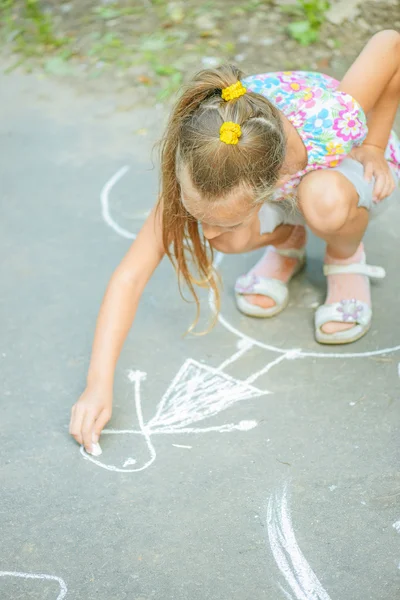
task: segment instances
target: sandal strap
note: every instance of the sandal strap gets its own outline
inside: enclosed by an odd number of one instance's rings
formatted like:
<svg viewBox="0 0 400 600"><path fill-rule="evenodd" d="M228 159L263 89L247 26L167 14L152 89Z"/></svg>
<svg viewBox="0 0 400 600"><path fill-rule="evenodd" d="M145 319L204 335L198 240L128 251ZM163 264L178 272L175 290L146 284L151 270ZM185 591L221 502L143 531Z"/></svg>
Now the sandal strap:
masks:
<svg viewBox="0 0 400 600"><path fill-rule="evenodd" d="M288 293L288 289L286 284L278 279L261 277L251 274L247 274L238 278L235 285L235 292L239 294L257 294L269 297L273 299L278 306L286 302Z"/></svg>
<svg viewBox="0 0 400 600"><path fill-rule="evenodd" d="M351 300L344 300L335 303L322 305L318 308L315 314L315 325L317 329L319 329L328 322L353 323L364 326L368 325L372 317L372 308L367 304L352 298Z"/></svg>
<svg viewBox="0 0 400 600"><path fill-rule="evenodd" d="M353 274L358 274L367 276L371 278L379 279L383 279L386 275L385 269L379 266L374 266L362 263L353 263L355 264L343 265L324 265L323 269L324 275Z"/></svg>
<svg viewBox="0 0 400 600"><path fill-rule="evenodd" d="M290 249L280 249L273 246L273 248L278 255L289 258L294 258L300 260L304 260L305 258L306 252L305 248L297 249L294 248Z"/></svg>

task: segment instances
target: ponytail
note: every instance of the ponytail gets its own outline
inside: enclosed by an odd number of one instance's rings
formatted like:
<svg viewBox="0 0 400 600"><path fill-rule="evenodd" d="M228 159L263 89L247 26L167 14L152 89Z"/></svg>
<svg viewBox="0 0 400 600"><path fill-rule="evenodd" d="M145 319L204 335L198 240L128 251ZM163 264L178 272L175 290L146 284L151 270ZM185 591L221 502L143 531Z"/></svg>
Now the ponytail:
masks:
<svg viewBox="0 0 400 600"><path fill-rule="evenodd" d="M285 150L285 138L278 110L263 96L245 90L241 82L243 74L236 66L225 65L215 69L207 69L200 72L192 79L183 91L171 114L161 145L161 188L158 208L162 211L163 241L165 252L176 268L181 292L181 283L185 282L196 302L196 317L191 329L196 326L200 313L200 304L194 286L210 288L215 298L216 313L213 320L215 322L220 305L219 279L213 266L213 252L207 240L200 234L198 222L187 212L181 200L179 173L183 166L187 168L194 186L206 201L213 202L241 184L245 184L254 190L255 202L261 202L270 197L283 161ZM189 265L192 261L197 271L197 276L193 277ZM219 135L222 128L225 133L224 139Z"/></svg>

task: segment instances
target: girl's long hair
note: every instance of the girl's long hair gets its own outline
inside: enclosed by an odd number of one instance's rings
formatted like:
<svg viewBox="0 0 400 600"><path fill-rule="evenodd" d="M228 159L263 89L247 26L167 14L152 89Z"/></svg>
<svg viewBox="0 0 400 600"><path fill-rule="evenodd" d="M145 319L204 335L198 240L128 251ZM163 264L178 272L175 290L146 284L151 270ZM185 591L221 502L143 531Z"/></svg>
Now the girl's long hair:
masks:
<svg viewBox="0 0 400 600"><path fill-rule="evenodd" d="M194 186L205 200L212 203L240 185L245 185L254 191L254 204L269 201L285 157L285 138L283 126L278 110L262 95L249 92L234 100L226 102L221 97L222 90L242 79L242 72L231 64L201 71L188 84L174 107L161 143L161 187L158 208L162 213L163 242L166 253L176 268L181 294L183 282L187 285L196 303L196 317L191 329L197 324L200 312L200 305L195 286L211 289L214 296L215 318L220 308L219 278L213 266L213 250L209 243L201 234L198 223L186 210L181 200L179 173L184 166L190 176ZM224 121L237 122L241 127L242 134L237 145L228 145L220 141L219 130ZM191 272L194 267L196 276Z"/></svg>

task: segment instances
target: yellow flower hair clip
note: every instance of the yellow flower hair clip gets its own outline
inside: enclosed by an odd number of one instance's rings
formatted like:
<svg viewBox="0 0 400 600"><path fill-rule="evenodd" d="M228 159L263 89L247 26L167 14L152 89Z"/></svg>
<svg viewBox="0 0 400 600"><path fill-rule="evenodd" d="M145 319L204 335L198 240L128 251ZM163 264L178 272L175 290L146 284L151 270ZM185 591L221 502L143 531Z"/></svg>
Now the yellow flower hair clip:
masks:
<svg viewBox="0 0 400 600"><path fill-rule="evenodd" d="M242 134L240 125L238 123L230 122L224 122L220 128L220 140L226 144L231 145L237 145L238 141Z"/></svg>
<svg viewBox="0 0 400 600"><path fill-rule="evenodd" d="M221 94L222 98L226 101L228 101L239 98L240 97L245 94L247 90L246 89L240 81L238 81L230 86L223 89Z"/></svg>

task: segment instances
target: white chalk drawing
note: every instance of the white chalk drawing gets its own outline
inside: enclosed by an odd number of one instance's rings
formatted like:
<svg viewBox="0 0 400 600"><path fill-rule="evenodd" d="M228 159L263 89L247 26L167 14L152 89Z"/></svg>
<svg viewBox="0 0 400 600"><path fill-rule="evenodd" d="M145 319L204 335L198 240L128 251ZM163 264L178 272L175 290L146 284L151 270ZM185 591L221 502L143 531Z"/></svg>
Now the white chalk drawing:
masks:
<svg viewBox="0 0 400 600"><path fill-rule="evenodd" d="M38 574L28 573L9 571L0 571L0 577L8 577L25 579L30 580L36 580L53 581L57 582L59 588L59 592L55 600L63 600L67 595L67 587L63 579L59 577L51 575L43 574Z"/></svg>
<svg viewBox="0 0 400 600"><path fill-rule="evenodd" d="M102 190L100 196L101 202L102 216L107 225L113 229L118 235L127 239L135 239L137 234L129 231L118 224L112 216L110 207L109 194L111 190L126 173L130 170L130 166L125 166L120 169L107 181Z"/></svg>
<svg viewBox="0 0 400 600"><path fill-rule="evenodd" d="M216 369L200 363L193 359L187 359L179 370L158 404L155 415L147 422L144 421L141 397L141 384L146 378L146 374L140 371L130 371L129 378L134 386L133 390L138 429L105 429L102 435L121 435L142 436L147 446L148 460L139 466L135 457L127 457L121 466L107 464L101 459L88 454L81 446L81 453L88 460L100 467L114 472L140 472L151 466L156 459L156 452L152 438L156 435L193 434L216 432L217 433L228 433L234 431L248 431L256 427L257 422L253 420L243 420L238 423L229 423L211 426L199 427L199 423L213 418L237 402L259 397L268 394L268 390L261 390L251 384L257 378L253 375L248 380L240 381L223 372L221 368L226 362ZM235 354L238 358L243 352L242 348ZM229 364L234 360L231 356Z"/></svg>
<svg viewBox="0 0 400 600"><path fill-rule="evenodd" d="M307 561L298 545L293 528L289 505L288 487L284 485L283 490L272 495L269 499L267 517L267 525L269 544L276 563L287 584L290 588L290 592L279 584L281 590L288 600L331 600L329 596Z"/></svg>
<svg viewBox="0 0 400 600"><path fill-rule="evenodd" d="M397 522L393 523L393 527L399 534L400 532L400 521L395 521Z"/></svg>
<svg viewBox="0 0 400 600"><path fill-rule="evenodd" d="M201 428L197 427L198 422L215 416L236 402L256 397L268 393L252 386L256 379L266 375L271 369L288 360L312 358L334 359L339 358L359 358L383 355L399 351L400 345L366 352L310 352L294 348L287 349L270 345L243 333L230 323L222 312L218 315L219 324L235 336L236 350L217 369L189 359L185 361L162 398L153 417L146 423L144 422L140 397L140 383L146 376L138 371L132 371L129 376L134 385L135 405L139 429L119 430L106 429L103 433L107 435L140 435L145 440L148 451L148 460L142 465L138 466L135 458L127 458L122 466L108 465L88 454L81 448L83 456L102 468L119 472L138 472L148 468L156 460L156 451L151 437L162 434L225 432L251 429L258 424L254 421L242 421L237 424ZM250 375L244 381L236 380L223 370L252 350L258 348L278 355L275 359L269 362L260 370ZM110 192L129 170L129 166L123 166L106 183L101 192L101 200L102 216L106 224L122 237L135 240L136 234L121 227L111 215L110 208ZM223 258L222 253L217 253L214 263L217 268L221 265ZM215 311L214 295L210 291L209 304L211 310Z"/></svg>

